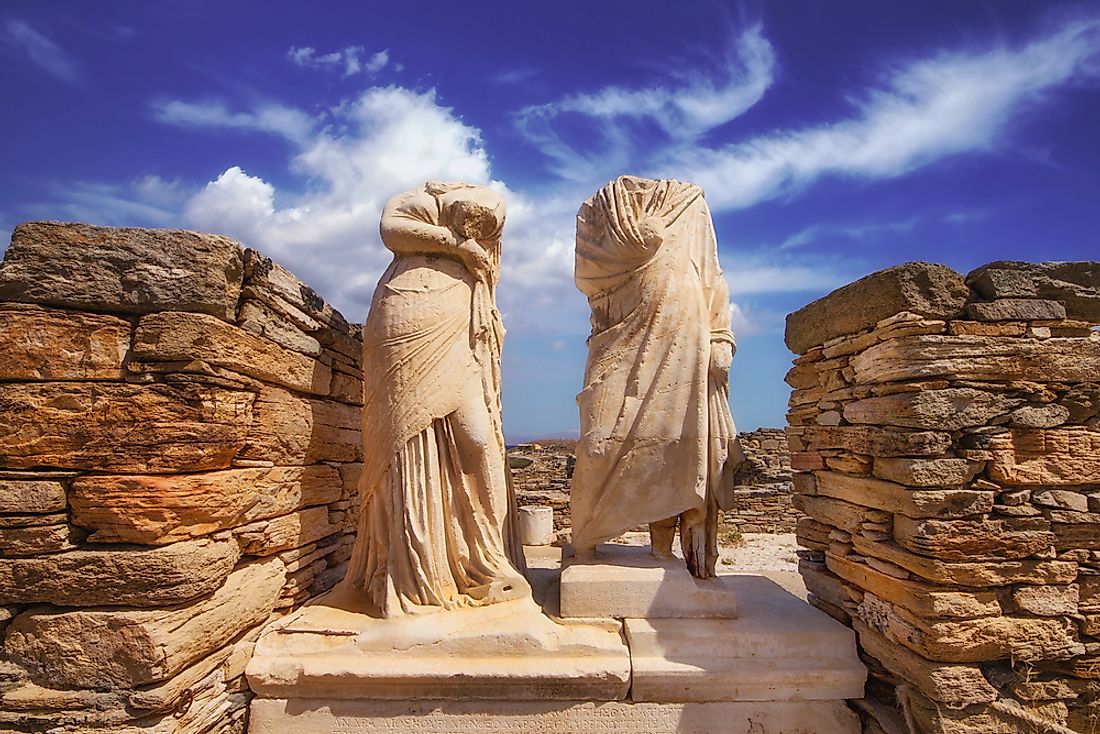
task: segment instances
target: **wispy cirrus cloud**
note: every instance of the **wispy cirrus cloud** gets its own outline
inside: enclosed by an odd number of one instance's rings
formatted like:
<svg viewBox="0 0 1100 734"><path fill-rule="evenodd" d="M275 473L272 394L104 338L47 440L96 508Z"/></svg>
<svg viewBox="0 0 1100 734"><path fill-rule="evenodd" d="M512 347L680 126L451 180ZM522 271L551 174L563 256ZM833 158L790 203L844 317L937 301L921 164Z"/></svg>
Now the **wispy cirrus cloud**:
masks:
<svg viewBox="0 0 1100 734"><path fill-rule="evenodd" d="M259 103L247 109L233 111L221 100L187 101L174 99L153 101L152 110L154 118L160 122L185 128L232 129L244 131L256 131L276 135L295 143L301 143L309 138L314 128L314 118L297 108L270 102Z"/></svg>
<svg viewBox="0 0 1100 734"><path fill-rule="evenodd" d="M349 46L339 50L320 55L313 47L292 47L288 51L287 56L296 66L342 72L342 76L353 76L361 73L371 77L383 69L390 61L388 49L384 49L367 56L364 46Z"/></svg>
<svg viewBox="0 0 1100 734"><path fill-rule="evenodd" d="M69 83L78 82L80 75L78 65L69 53L48 36L25 21L10 17L4 23L0 35L0 45L9 55L24 58L56 78Z"/></svg>
<svg viewBox="0 0 1100 734"><path fill-rule="evenodd" d="M621 171L645 157L643 151L651 146L652 133L644 137L637 135L641 126L655 127L663 137L662 145L675 148L694 141L698 136L743 114L761 99L773 81L775 54L760 25L754 25L732 39L723 58L710 64L712 73L700 73L699 69L669 76L664 83L640 87L610 86L596 91L572 94L556 101L524 108L516 114L516 123L521 133L551 161L553 171L563 178L578 181L605 178Z"/></svg>

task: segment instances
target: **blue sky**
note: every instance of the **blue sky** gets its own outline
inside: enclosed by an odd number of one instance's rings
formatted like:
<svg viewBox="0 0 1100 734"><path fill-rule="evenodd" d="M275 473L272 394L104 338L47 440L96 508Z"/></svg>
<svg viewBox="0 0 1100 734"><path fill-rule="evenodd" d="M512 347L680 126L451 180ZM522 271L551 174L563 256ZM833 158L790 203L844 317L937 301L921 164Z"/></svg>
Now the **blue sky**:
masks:
<svg viewBox="0 0 1100 734"><path fill-rule="evenodd" d="M731 288L739 347L733 372L733 410L741 429L782 424L788 390L781 380L791 357L781 341L784 315L853 278L913 258L946 263L963 272L992 259L1097 259L1100 203L1100 5L1056 2L779 2L327 3L173 0L98 3L7 0L0 8L0 238L27 219L79 220L112 225L177 226L226 233L277 258L352 318L360 321L388 256L376 236L379 210L388 196L431 178L494 183L510 202L500 303L509 332L504 358L505 426L513 438L553 434L575 429L588 326L587 306L571 281L574 216L580 203L607 180L625 172L701 183L715 217L721 258Z"/></svg>

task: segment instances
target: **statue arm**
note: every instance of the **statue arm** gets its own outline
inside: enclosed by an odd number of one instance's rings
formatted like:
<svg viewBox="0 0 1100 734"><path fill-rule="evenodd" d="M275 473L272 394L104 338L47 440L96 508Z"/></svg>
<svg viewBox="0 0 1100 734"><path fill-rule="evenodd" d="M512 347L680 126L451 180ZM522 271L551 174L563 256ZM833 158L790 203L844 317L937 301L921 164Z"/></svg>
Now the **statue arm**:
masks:
<svg viewBox="0 0 1100 734"><path fill-rule="evenodd" d="M430 222L426 214L418 216L417 207L409 205L408 195L403 194L390 199L384 207L380 223L380 235L386 247L398 255L419 254L439 254L457 256L456 249L461 244L450 229Z"/></svg>

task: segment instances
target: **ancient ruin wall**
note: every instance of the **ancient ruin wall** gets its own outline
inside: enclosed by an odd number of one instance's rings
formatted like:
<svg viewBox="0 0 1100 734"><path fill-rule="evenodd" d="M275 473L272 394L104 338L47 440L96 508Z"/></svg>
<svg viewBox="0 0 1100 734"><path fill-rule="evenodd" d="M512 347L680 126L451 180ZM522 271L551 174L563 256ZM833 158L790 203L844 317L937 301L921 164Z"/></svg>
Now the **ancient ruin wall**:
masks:
<svg viewBox="0 0 1100 734"><path fill-rule="evenodd" d="M342 577L354 536L360 455L361 339L340 314L278 264L223 237L173 230L117 229L58 223L30 223L18 226L0 269L0 636L0 731L242 733L249 695L243 676L254 638L267 619L328 589Z"/></svg>
<svg viewBox="0 0 1100 734"><path fill-rule="evenodd" d="M802 571L814 604L857 629L862 654L872 673L861 707L865 733L947 732L979 734L1100 731L1100 331L1100 263L1030 264L992 263L964 277L943 266L913 262L866 277L789 316L786 342L799 356L786 379L792 387L788 428L798 505L809 516L798 524Z"/></svg>
<svg viewBox="0 0 1100 734"><path fill-rule="evenodd" d="M793 486L787 437L783 429L762 428L755 431L740 433L738 437L747 460L735 476L735 508L724 514L725 522L742 532L753 533L792 533L802 515L793 505Z"/></svg>

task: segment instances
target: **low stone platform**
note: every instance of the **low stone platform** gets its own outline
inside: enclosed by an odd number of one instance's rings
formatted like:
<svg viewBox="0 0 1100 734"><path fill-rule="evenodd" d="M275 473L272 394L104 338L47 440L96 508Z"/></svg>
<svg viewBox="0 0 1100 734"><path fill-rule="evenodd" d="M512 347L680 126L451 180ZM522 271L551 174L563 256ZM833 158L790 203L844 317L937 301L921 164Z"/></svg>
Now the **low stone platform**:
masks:
<svg viewBox="0 0 1100 734"><path fill-rule="evenodd" d="M618 624L556 624L530 599L446 612L381 619L368 617L341 588L268 627L258 641L246 673L251 688L259 697L399 700L408 701L423 699L512 701L519 700L622 700L628 695L631 661Z"/></svg>
<svg viewBox="0 0 1100 734"><path fill-rule="evenodd" d="M600 624L550 620L531 602L506 603L478 609L387 620L370 619L325 600L273 625L261 638L247 671L254 692L251 734L352 734L380 732L551 734L579 732L626 734L858 734L860 724L843 700L862 697L866 671L856 654L854 633L762 576L721 576L722 585L738 597L740 616L735 619L634 619Z"/></svg>
<svg viewBox="0 0 1100 734"><path fill-rule="evenodd" d="M256 699L252 702L250 732L266 734L362 734L380 732L395 734L585 734L859 734L859 717L841 701L668 703L586 702L551 702L357 701Z"/></svg>
<svg viewBox="0 0 1100 734"><path fill-rule="evenodd" d="M588 618L734 618L737 613L736 595L729 581L730 575L701 580L691 576L682 559L661 560L653 556L648 546L632 546L613 544L597 545L595 559L583 562L568 558L561 572L560 605L562 617Z"/></svg>

